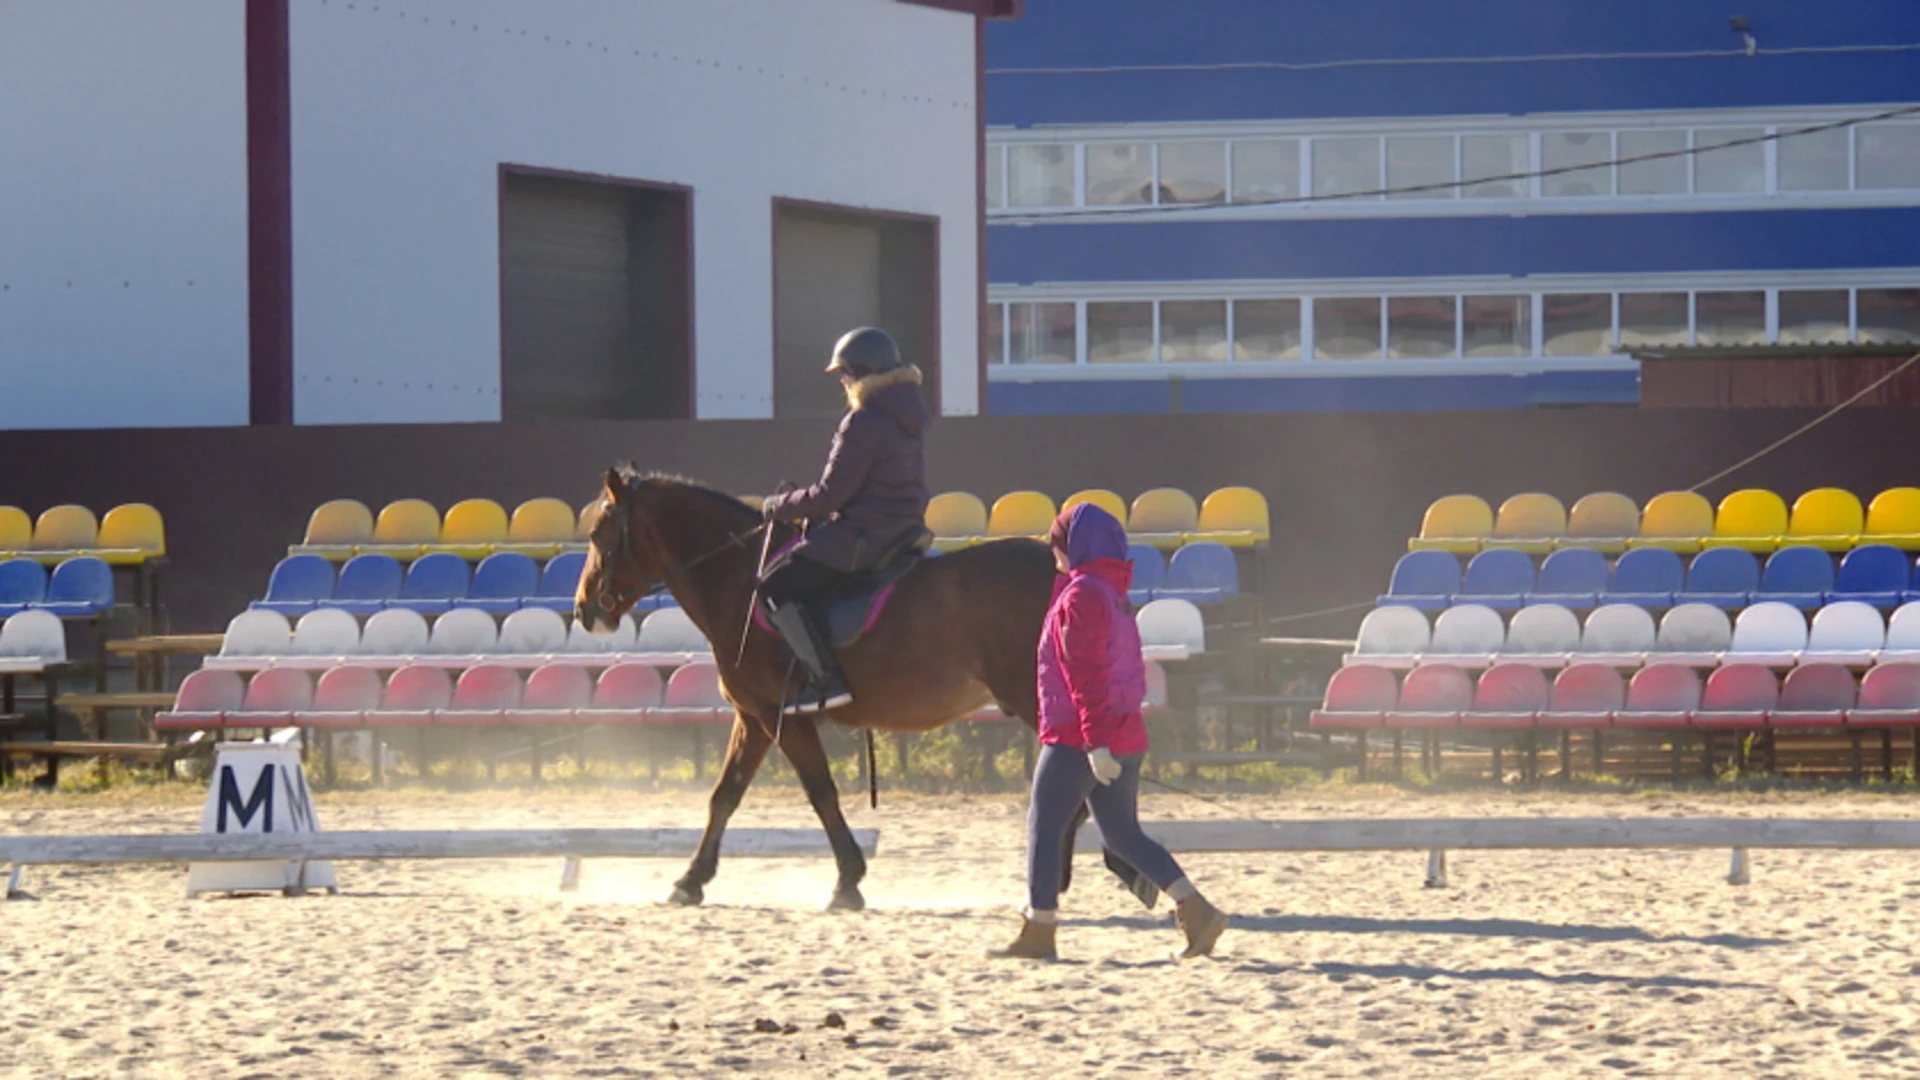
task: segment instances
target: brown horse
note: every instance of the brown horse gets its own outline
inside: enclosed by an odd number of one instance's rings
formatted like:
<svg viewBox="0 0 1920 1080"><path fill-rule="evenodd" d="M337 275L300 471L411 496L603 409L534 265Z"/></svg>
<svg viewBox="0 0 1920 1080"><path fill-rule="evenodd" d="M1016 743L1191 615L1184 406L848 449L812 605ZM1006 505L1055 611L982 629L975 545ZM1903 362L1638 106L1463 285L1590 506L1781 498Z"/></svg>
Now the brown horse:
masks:
<svg viewBox="0 0 1920 1080"><path fill-rule="evenodd" d="M576 618L590 630L607 631L646 593L664 584L714 648L724 693L737 710L729 747L710 801L709 819L694 859L670 896L675 904L698 904L716 871L720 842L730 816L776 738L826 831L836 858L839 879L829 908L859 910L865 861L842 815L837 791L814 717L779 715L790 694L791 661L782 641L761 627L747 627L763 528L758 515L736 498L692 482L609 470L576 600ZM1044 543L1013 539L978 545L923 563L902 578L875 627L839 655L857 700L825 715L847 726L897 732L926 732L992 704L1034 727L1038 711L1035 655L1055 576L1052 554ZM1109 858L1109 865L1133 886L1132 868ZM788 526L774 526L776 548L793 535Z"/></svg>

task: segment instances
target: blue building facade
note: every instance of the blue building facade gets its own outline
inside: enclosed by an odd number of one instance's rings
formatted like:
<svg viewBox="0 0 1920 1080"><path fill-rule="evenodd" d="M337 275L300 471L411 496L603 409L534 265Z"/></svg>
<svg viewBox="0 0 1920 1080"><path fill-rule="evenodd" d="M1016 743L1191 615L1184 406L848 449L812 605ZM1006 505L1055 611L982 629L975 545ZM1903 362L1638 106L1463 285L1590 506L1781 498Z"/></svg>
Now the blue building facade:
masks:
<svg viewBox="0 0 1920 1080"><path fill-rule="evenodd" d="M987 27L988 411L998 413L1451 409L1635 403L1638 372L1629 349L1920 341L1920 6L1904 0L1748 0L1735 10L1697 0L1345 0L1333 5L1256 0L1032 0L1022 19Z"/></svg>

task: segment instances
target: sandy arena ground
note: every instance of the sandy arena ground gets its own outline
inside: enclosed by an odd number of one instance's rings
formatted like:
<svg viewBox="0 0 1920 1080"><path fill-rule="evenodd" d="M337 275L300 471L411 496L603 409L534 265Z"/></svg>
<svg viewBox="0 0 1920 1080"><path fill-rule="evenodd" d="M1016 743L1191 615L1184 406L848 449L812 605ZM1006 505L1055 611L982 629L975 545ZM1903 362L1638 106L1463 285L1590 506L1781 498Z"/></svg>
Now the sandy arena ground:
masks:
<svg viewBox="0 0 1920 1080"><path fill-rule="evenodd" d="M184 899L184 870L32 869L28 899L0 906L0 1075L44 1077L704 1076L736 1073L869 1076L1911 1076L1920 1066L1920 855L1757 852L1752 886L1725 885L1725 852L1512 853L1455 855L1450 890L1424 890L1418 854L1191 856L1187 869L1236 920L1215 959L1177 963L1168 909L1149 917L1085 856L1055 965L987 962L979 952L1011 934L1022 893L1022 800L884 793L880 811L851 808L853 824L882 830L862 915L823 914L833 875L827 860L725 860L701 910L659 907L680 862L588 862L580 894L558 894L559 862L340 864L342 897ZM1913 799L1873 795L1424 795L1337 786L1231 800L1233 811L1156 796L1144 816L1734 815L1908 817ZM705 802L698 793L539 791L322 795L321 823L330 829L698 824ZM184 789L169 795L0 795L0 828L31 833L193 831L199 797ZM737 825L814 826L797 788L761 785L750 794Z"/></svg>

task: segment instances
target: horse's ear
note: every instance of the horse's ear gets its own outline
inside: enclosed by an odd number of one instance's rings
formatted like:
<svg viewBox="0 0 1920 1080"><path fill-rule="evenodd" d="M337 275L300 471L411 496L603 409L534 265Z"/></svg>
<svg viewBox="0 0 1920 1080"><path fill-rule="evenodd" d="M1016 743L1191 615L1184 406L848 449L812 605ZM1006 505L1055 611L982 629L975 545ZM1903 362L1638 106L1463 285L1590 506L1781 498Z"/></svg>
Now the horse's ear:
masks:
<svg viewBox="0 0 1920 1080"><path fill-rule="evenodd" d="M609 501L618 504L624 500L626 492L626 485L617 468L609 468L605 477L605 493Z"/></svg>

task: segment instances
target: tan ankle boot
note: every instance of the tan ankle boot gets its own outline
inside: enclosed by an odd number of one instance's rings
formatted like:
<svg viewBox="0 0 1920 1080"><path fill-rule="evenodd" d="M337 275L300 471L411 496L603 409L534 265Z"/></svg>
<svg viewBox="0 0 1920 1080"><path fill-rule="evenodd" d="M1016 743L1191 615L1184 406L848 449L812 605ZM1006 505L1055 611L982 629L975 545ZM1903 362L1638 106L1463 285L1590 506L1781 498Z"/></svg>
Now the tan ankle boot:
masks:
<svg viewBox="0 0 1920 1080"><path fill-rule="evenodd" d="M1191 958L1210 954L1215 944L1228 925L1228 917L1202 896L1196 895L1189 899L1179 902L1176 907L1176 923L1186 936L1187 948L1180 954L1182 958Z"/></svg>
<svg viewBox="0 0 1920 1080"><path fill-rule="evenodd" d="M1050 960L1057 959L1055 943L1056 924L1051 922L1038 922L1025 918L1019 934L1006 948L989 950L987 956L991 958L1004 958Z"/></svg>

